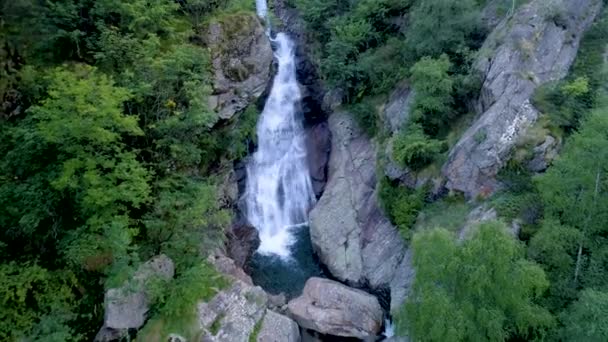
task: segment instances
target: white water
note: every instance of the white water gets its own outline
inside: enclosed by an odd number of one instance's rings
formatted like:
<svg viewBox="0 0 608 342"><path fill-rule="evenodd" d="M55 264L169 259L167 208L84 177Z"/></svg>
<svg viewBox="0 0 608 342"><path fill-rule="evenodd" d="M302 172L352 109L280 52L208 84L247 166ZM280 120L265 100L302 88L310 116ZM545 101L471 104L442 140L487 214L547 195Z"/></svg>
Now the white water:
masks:
<svg viewBox="0 0 608 342"><path fill-rule="evenodd" d="M296 78L294 44L284 33L278 33L272 41L276 48L275 57L278 61L278 70L268 99L257 125L258 149L247 166L247 186L245 196L248 221L258 229L261 242L258 252L264 254L276 254L282 257L289 257L289 247L295 242L291 230L296 225L306 224L308 211L315 200L306 159L306 148L303 128L297 108L301 96ZM266 2L257 0L258 13L266 14Z"/></svg>

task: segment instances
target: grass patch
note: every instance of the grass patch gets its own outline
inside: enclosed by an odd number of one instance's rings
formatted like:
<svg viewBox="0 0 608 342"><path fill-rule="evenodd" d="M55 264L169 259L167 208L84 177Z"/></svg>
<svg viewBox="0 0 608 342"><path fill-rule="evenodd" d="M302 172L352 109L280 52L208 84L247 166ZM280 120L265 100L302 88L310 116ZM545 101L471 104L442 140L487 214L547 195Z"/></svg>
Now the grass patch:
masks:
<svg viewBox="0 0 608 342"><path fill-rule="evenodd" d="M265 314L254 326L253 330L249 336L248 342L256 342L259 334L261 330L262 325L265 318Z"/></svg>
<svg viewBox="0 0 608 342"><path fill-rule="evenodd" d="M416 224L416 230L421 230L439 228L443 228L453 232L458 232L464 225L471 208L472 207L461 198L448 198L430 204L423 209L418 217Z"/></svg>
<svg viewBox="0 0 608 342"><path fill-rule="evenodd" d="M221 321L223 320L224 316L223 312L222 314L218 315L212 323L210 327L209 328L210 333L215 336L219 331L221 327Z"/></svg>
<svg viewBox="0 0 608 342"><path fill-rule="evenodd" d="M202 263L188 268L170 282L156 282L149 285L149 292L152 300L151 319L138 334L138 341L165 341L171 332L184 336L187 340L195 340L201 333L196 317L196 304L201 301L208 301L222 289L227 287L230 283L227 279L217 272L210 264Z"/></svg>

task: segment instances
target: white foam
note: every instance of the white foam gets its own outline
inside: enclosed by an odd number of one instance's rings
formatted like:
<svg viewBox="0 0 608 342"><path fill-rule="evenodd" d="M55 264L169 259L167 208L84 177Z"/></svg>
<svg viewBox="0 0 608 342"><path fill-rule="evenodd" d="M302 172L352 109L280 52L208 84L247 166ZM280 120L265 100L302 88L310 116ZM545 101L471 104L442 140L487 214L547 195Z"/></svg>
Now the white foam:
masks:
<svg viewBox="0 0 608 342"><path fill-rule="evenodd" d="M284 33L280 33L272 40L276 47L275 56L278 62L278 70L269 96L257 126L258 149L254 154L247 166L247 185L245 195L248 221L259 230L261 242L258 252L265 254L276 254L283 257L289 257L289 248L295 241L289 227L306 222L308 212L315 199L306 158L306 149L304 132L297 107L301 98L300 89L296 79L294 44Z"/></svg>

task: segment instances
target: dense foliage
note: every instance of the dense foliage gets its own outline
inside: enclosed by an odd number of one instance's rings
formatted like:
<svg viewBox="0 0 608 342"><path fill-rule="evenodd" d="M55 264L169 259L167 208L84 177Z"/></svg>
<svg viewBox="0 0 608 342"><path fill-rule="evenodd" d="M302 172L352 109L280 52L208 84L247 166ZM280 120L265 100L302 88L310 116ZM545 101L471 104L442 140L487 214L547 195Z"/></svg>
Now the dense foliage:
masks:
<svg viewBox="0 0 608 342"><path fill-rule="evenodd" d="M517 337L528 339L542 337L545 329L553 324L553 318L548 311L535 303L549 284L542 269L532 262L525 260L523 246L509 235L504 224L493 222L480 225L471 237L459 244L446 230L436 229L415 235L412 245L414 252L413 263L416 269L413 293L399 315L408 320L398 319L399 323L409 322L399 328L410 333L416 341L502 341Z"/></svg>
<svg viewBox="0 0 608 342"><path fill-rule="evenodd" d="M2 104L0 112L0 274L0 340L90 341L101 325L104 288L120 285L140 263L159 253L167 254L176 264L176 279L163 285L163 296L156 296L153 313L169 329L178 324L174 318L185 319L195 300L207 297L224 283L203 260L209 249L221 242L229 216L217 199L214 172L221 159L229 161L245 154L243 142L252 138L251 128L255 122L255 110L249 109L239 124L227 129L217 127L218 116L207 107L210 84L209 52L205 47L195 44L196 31L212 18L243 8L242 3L231 1L62 0L50 1L19 0L2 2L0 6L0 97ZM235 142L229 150L225 148L227 139Z"/></svg>
<svg viewBox="0 0 608 342"><path fill-rule="evenodd" d="M444 341L523 340L540 339L574 341L606 341L606 328L601 317L606 311L606 278L605 223L608 219L605 202L607 165L608 114L605 103L607 86L605 55L608 33L606 10L585 35L570 74L564 80L539 87L532 101L543 115L499 175L502 189L485 204L496 209L500 219L519 227L520 243L506 232L503 223L486 224L464 241L458 242L446 231L433 229L442 226L456 233L464 226L471 207L452 193L438 201L424 188L413 190L380 176L379 197L387 215L413 247L417 274L412 296L396 317L397 325L415 340ZM388 157L408 170L406 184L437 176L447 149L466 128L472 99L479 97L480 78L471 67L486 33L481 22L481 8L490 3L498 16L509 16L526 1L423 0L413 1L337 1L292 0L294 6L304 14L321 72L329 87L342 90L346 101L352 103L347 109L376 141L393 147L379 159L384 162ZM414 93L410 107L408 122L398 133L386 132L378 109L396 83L404 78ZM548 134L565 147L546 173L536 176L525 166L533 156L532 151ZM550 19L559 24L565 14L555 10L555 4L547 3ZM473 138L480 143L486 136L481 132Z"/></svg>

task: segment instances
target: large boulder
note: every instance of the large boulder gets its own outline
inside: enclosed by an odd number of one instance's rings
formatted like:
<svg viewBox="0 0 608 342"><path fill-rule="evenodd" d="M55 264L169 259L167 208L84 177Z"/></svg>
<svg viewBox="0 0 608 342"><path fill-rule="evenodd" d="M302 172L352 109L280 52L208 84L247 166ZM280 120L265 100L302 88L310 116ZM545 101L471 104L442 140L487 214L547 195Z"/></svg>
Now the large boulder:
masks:
<svg viewBox="0 0 608 342"><path fill-rule="evenodd" d="M262 24L254 13L243 12L224 16L211 22L203 38L211 53L213 74L213 92L209 99L210 108L216 111L221 119L229 119L237 113L243 110L263 93L270 79L273 54L270 43Z"/></svg>
<svg viewBox="0 0 608 342"><path fill-rule="evenodd" d="M371 340L381 331L383 314L382 309L376 297L363 291L350 288L340 283L331 280L318 278L310 278L306 283L303 293L300 297L294 299L288 303L288 310L301 327L327 334L346 337L353 337L367 340Z"/></svg>
<svg viewBox="0 0 608 342"><path fill-rule="evenodd" d="M511 151L519 139L538 118L539 112L532 106L530 99L537 87L545 83L563 78L576 56L580 40L584 32L591 24L601 8L601 0L534 0L529 3L521 6L512 17L505 18L491 33L481 50L480 57L475 66L483 75L482 93L478 101L477 108L480 115L450 152L448 162L444 165L443 172L447 180L446 188L463 192L469 197L491 194L496 188L495 176L508 159Z"/></svg>
<svg viewBox="0 0 608 342"><path fill-rule="evenodd" d="M132 278L121 287L108 289L105 294L104 303L105 311L104 320L104 324L100 331L96 337L95 341L107 341L116 340L125 335L127 329L139 329L145 322L150 303L146 289L146 284L151 278L156 277L167 279L173 278L175 270L172 260L165 255L159 255L146 262L139 267Z"/></svg>
<svg viewBox="0 0 608 342"><path fill-rule="evenodd" d="M219 292L210 301L199 303L197 307L199 326L202 331L201 342L247 342L253 339L259 342L300 342L300 336L297 324L289 318L268 309L269 297L260 287L248 284L232 277L232 285L228 288Z"/></svg>
<svg viewBox="0 0 608 342"><path fill-rule="evenodd" d="M197 309L200 326L203 336L201 341L210 342L218 342L222 341L231 342L245 342L249 341L249 337L254 331L256 325L264 316L268 299L267 294L259 287L250 285L235 279L229 289L221 291L213 298L208 302L199 303Z"/></svg>
<svg viewBox="0 0 608 342"><path fill-rule="evenodd" d="M261 324L261 327L257 336L257 342L300 342L301 340L299 328L295 321L285 316L270 310L267 310L266 314Z"/></svg>
<svg viewBox="0 0 608 342"><path fill-rule="evenodd" d="M357 126L349 113L337 112L329 116L329 126L332 133L332 147L328 169L328 181L325 191L310 215L310 229L312 245L320 260L336 278L352 285L366 285L376 289L390 287L392 308L399 305L403 300L410 282L405 279L398 279L397 275L411 274L405 246L397 230L393 227L380 208L377 201L376 176L376 155L374 145Z"/></svg>

